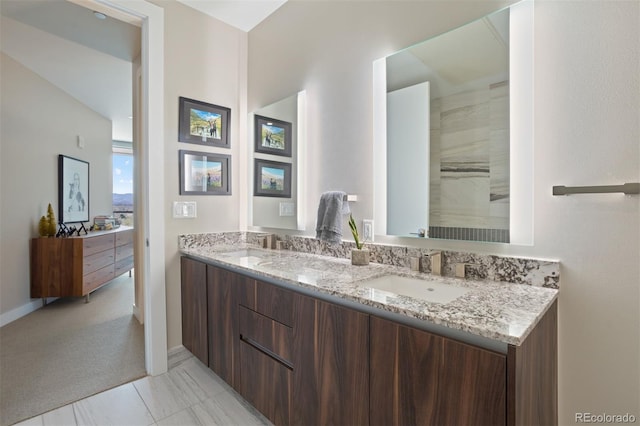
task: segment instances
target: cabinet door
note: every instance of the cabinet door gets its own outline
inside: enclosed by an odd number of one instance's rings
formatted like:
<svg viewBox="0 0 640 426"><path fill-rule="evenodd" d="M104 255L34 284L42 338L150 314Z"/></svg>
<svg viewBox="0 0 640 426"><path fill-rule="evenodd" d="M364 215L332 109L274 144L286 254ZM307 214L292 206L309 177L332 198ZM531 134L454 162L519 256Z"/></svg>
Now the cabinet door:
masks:
<svg viewBox="0 0 640 426"><path fill-rule="evenodd" d="M208 366L207 322L207 296L206 265L203 263L183 257L181 259L181 297L182 319L182 338L183 346L193 353L199 360Z"/></svg>
<svg viewBox="0 0 640 426"><path fill-rule="evenodd" d="M438 374L441 363L443 341L441 337L379 318L371 316L371 344L370 348L371 368L370 416L372 425L439 425L437 408L438 400ZM453 399L450 405L452 410L457 408L457 399Z"/></svg>
<svg viewBox="0 0 640 426"><path fill-rule="evenodd" d="M237 305L234 291L237 281L244 278L239 275L210 265L207 266L208 324L209 366L215 373L233 387L236 387L234 373L236 369L238 333L237 328Z"/></svg>
<svg viewBox="0 0 640 426"><path fill-rule="evenodd" d="M477 425L482 426L506 424L506 355L493 352L449 339L444 339L443 367L440 371L440 377L438 390L439 404L439 424L448 425Z"/></svg>
<svg viewBox="0 0 640 426"><path fill-rule="evenodd" d="M295 294L293 316L294 324L294 390L292 410L292 423L302 425L369 425L369 315L304 296Z"/></svg>

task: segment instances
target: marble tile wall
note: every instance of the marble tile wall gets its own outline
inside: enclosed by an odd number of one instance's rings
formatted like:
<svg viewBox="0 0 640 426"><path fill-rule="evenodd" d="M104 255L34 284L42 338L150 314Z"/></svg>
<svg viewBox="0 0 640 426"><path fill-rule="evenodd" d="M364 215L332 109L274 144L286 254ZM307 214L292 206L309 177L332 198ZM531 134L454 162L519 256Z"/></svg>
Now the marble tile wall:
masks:
<svg viewBox="0 0 640 426"><path fill-rule="evenodd" d="M451 95L431 102L431 168L430 225L455 228L468 227L480 229L509 229L509 132L508 81L489 86L487 89Z"/></svg>
<svg viewBox="0 0 640 426"><path fill-rule="evenodd" d="M431 254L441 253L442 276L455 276L456 264L466 264L466 277L471 278L530 285L558 289L560 281L559 261L532 259L449 251L442 251L404 246L377 244L364 244L370 251L371 262L409 268L410 257L420 258L421 271L431 273ZM332 245L311 236L276 235L282 249L346 259L350 258L351 249L355 248L355 243L346 240L340 244ZM266 234L254 232L231 232L227 233L193 234L179 236L179 249L201 246L249 244L259 246L262 239Z"/></svg>

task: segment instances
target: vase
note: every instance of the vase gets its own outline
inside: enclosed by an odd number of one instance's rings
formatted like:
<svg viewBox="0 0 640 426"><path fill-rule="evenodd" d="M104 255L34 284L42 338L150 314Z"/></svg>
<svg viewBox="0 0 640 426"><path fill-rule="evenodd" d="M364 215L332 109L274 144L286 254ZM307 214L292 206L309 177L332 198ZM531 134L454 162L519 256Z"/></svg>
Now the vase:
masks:
<svg viewBox="0 0 640 426"><path fill-rule="evenodd" d="M352 249L351 254L351 261L352 265L356 265L360 266L364 265L368 265L370 260L370 253L368 249Z"/></svg>

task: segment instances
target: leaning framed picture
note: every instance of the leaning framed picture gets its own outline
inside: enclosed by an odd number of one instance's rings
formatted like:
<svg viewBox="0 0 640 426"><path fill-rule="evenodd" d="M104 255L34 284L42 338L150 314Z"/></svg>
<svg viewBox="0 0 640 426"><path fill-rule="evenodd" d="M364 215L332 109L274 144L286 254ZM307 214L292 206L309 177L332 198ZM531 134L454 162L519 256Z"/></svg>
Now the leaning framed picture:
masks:
<svg viewBox="0 0 640 426"><path fill-rule="evenodd" d="M229 137L230 108L228 108L199 101L182 97L179 97L179 141L184 142L212 146L230 148Z"/></svg>
<svg viewBox="0 0 640 426"><path fill-rule="evenodd" d="M179 159L180 187L179 191L180 195L231 195L231 184L230 180L231 172L231 156L229 155L199 152L183 150L179 150Z"/></svg>
<svg viewBox="0 0 640 426"><path fill-rule="evenodd" d="M254 124L255 152L271 154L289 157L292 157L292 124L287 122L258 115L254 115Z"/></svg>
<svg viewBox="0 0 640 426"><path fill-rule="evenodd" d="M59 155L58 160L58 218L59 222L65 224L70 223L89 222L89 163L85 161L63 155Z"/></svg>
<svg viewBox="0 0 640 426"><path fill-rule="evenodd" d="M276 197L291 198L291 175L292 167L291 163L286 163L259 159L255 159L254 178L254 195L259 196Z"/></svg>

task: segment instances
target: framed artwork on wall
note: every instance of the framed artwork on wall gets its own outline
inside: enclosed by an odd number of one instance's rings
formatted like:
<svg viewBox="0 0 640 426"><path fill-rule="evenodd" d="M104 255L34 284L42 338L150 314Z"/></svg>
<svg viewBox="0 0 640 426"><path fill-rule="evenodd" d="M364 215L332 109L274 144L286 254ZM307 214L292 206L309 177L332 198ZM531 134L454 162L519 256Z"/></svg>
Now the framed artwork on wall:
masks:
<svg viewBox="0 0 640 426"><path fill-rule="evenodd" d="M58 218L59 222L64 224L71 223L89 222L89 163L85 161L63 155L59 155L58 160L58 203L59 209Z"/></svg>
<svg viewBox="0 0 640 426"><path fill-rule="evenodd" d="M179 141L189 143L228 148L230 148L229 135L230 108L215 105L191 99L179 97Z"/></svg>
<svg viewBox="0 0 640 426"><path fill-rule="evenodd" d="M259 196L276 197L291 198L291 173L292 167L291 163L286 163L259 159L255 159L254 168L254 195Z"/></svg>
<svg viewBox="0 0 640 426"><path fill-rule="evenodd" d="M231 184L230 180L231 172L231 156L227 155L183 150L179 151L180 195L231 195Z"/></svg>
<svg viewBox="0 0 640 426"><path fill-rule="evenodd" d="M287 122L258 115L254 115L254 121L255 129L254 133L255 143L255 152L291 157L292 155L292 124Z"/></svg>

